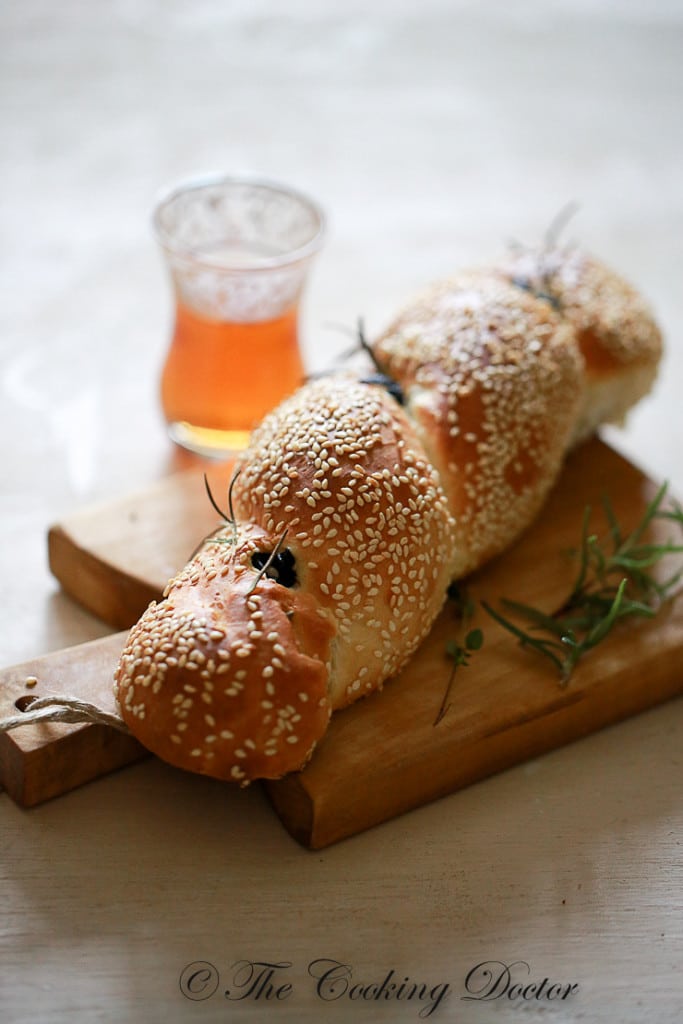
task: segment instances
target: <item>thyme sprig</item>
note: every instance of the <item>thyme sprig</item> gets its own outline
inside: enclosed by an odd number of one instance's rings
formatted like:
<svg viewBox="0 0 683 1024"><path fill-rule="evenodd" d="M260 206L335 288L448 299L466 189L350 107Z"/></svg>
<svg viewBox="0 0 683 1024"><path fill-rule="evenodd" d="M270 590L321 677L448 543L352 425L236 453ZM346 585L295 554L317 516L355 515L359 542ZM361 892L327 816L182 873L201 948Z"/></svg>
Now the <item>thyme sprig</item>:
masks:
<svg viewBox="0 0 683 1024"><path fill-rule="evenodd" d="M525 622L526 628L515 623L485 602L481 604L491 617L518 639L521 646L531 648L551 661L559 671L562 685L566 685L579 660L603 640L618 622L629 617L653 618L663 603L673 596L683 576L683 567L662 582L650 571L667 555L683 553L683 545L669 540L662 543L644 542L645 533L655 520L669 520L683 529L683 509L678 503L664 509L663 504L668 489L665 482L647 506L641 520L629 535L625 536L607 497L602 502L608 526L607 537L602 540L589 530L591 508L585 508L578 552L578 571L569 596L555 612L548 614L530 606L506 599L501 601L505 608Z"/></svg>
<svg viewBox="0 0 683 1024"><path fill-rule="evenodd" d="M464 638L464 642L450 641L446 644L445 652L452 661L450 674L441 704L433 725L438 725L448 712L451 706L450 696L458 668L467 666L473 653L481 649L484 641L483 630L476 628L468 631ZM456 613L463 627L470 622L475 610L475 605L462 585L452 584L448 590L448 596L455 605Z"/></svg>

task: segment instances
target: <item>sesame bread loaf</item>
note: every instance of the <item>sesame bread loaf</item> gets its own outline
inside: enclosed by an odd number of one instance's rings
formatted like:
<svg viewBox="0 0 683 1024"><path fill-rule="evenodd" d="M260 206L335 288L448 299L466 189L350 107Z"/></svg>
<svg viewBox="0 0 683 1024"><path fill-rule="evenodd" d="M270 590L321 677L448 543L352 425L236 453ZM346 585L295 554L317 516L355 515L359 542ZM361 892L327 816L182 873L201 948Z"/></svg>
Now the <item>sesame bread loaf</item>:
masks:
<svg viewBox="0 0 683 1024"><path fill-rule="evenodd" d="M132 629L115 675L115 691L123 719L144 746L176 766L245 784L255 778L277 778L306 764L335 710L378 688L401 668L427 634L444 602L447 586L503 550L531 523L556 479L568 448L605 418L617 418L651 386L660 352L660 333L639 297L596 261L574 255L552 275L557 292L516 265L464 273L432 289L406 309L373 344L374 359L385 376L361 381L347 372L309 382L264 419L240 461L229 495L230 514Z"/></svg>

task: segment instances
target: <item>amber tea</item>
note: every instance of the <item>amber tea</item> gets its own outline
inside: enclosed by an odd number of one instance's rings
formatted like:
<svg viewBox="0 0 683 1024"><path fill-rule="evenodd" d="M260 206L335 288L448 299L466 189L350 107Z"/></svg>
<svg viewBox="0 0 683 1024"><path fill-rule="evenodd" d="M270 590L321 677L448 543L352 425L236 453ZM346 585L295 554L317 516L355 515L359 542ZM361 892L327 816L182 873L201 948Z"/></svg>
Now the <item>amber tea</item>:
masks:
<svg viewBox="0 0 683 1024"><path fill-rule="evenodd" d="M322 240L323 218L314 202L282 186L228 179L184 187L175 191L156 208L155 225L171 274L176 299L173 334L161 378L161 402L171 438L179 444L203 455L226 455L244 448L255 425L284 397L301 384L304 374L298 330L300 300L310 263Z"/></svg>
<svg viewBox="0 0 683 1024"><path fill-rule="evenodd" d="M287 394L295 390L303 380L304 372L298 341L296 307L276 319L247 323L211 320L178 303L174 336L162 376L162 407L174 440L186 447L204 450L239 450L248 444L251 429Z"/></svg>

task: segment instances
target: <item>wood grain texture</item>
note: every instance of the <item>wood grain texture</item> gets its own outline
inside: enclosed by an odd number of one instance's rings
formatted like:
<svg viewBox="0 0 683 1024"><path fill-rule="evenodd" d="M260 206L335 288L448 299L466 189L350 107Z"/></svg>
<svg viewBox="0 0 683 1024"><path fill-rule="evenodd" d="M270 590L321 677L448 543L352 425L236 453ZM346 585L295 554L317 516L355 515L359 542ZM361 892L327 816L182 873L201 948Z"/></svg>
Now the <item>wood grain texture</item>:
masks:
<svg viewBox="0 0 683 1024"><path fill-rule="evenodd" d="M268 796L288 831L306 847L321 848L683 693L683 600L677 599L652 620L635 620L617 627L606 641L579 665L568 686L562 687L551 663L520 649L513 638L478 608L476 623L485 631L485 646L456 677L447 714L436 724L451 670L446 645L460 638L461 627L452 604L447 604L431 633L405 670L376 694L335 715L326 736L306 769L267 786ZM469 596L496 605L503 596L553 612L568 594L577 568L572 551L579 539L584 508L593 506L592 529L603 533L607 527L600 499L606 493L625 531L635 527L657 487L648 477L601 442L594 439L572 455L540 518L513 548L468 580ZM97 583L96 603L128 619L136 612L137 590L127 584L133 577L154 596L162 587L161 568L191 549L212 525L196 495L204 493L200 477L192 472L154 488L146 508L144 495L92 515L86 512L62 531L70 536L68 579L79 582L83 555L98 568L88 579ZM6 787L21 803L35 803L77 783L92 766L92 776L107 770L108 752L100 739L94 754L88 732L102 727L42 726L8 736L12 749L1 756ZM4 707L10 707L29 672L43 681L49 679L108 707L112 704L110 681L124 635L119 635L23 666L0 677ZM669 523L654 523L649 537L661 541L670 535ZM163 532L154 529L161 508L173 510ZM111 747L111 767L117 767L128 754Z"/></svg>
<svg viewBox="0 0 683 1024"><path fill-rule="evenodd" d="M84 783L146 756L147 752L131 737L104 725L41 723L21 727L0 735L0 781L11 797L22 806L31 807L71 790ZM52 653L4 670L0 674L0 719L16 715L32 697L71 696L86 700L111 713L116 711L112 688L113 674L126 635L122 633ZM26 687L29 678L38 680L34 687Z"/></svg>
<svg viewBox="0 0 683 1024"><path fill-rule="evenodd" d="M65 591L80 604L116 629L129 628L140 616L152 599L159 596L169 578L188 560L197 544L216 526L219 519L208 499L203 481L203 470L189 469L165 478L137 493L81 510L48 530L48 555L50 569ZM227 489L232 470L232 462L209 467L207 474L212 491L221 505L227 505Z"/></svg>

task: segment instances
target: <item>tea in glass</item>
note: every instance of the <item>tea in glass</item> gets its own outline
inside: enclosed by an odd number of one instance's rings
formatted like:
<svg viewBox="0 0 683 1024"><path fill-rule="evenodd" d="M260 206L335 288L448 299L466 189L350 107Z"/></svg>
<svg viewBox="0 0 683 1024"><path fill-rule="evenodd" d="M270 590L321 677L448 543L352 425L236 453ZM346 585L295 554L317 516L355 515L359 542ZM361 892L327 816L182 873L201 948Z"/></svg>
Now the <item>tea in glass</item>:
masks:
<svg viewBox="0 0 683 1024"><path fill-rule="evenodd" d="M227 455L246 446L253 428L263 416L303 382L304 371L299 342L299 305L310 264L322 241L323 215L315 202L285 186L231 179L224 179L183 186L164 199L155 210L154 224L169 267L175 295L174 329L161 380L161 400L170 435L178 444L204 455Z"/></svg>

